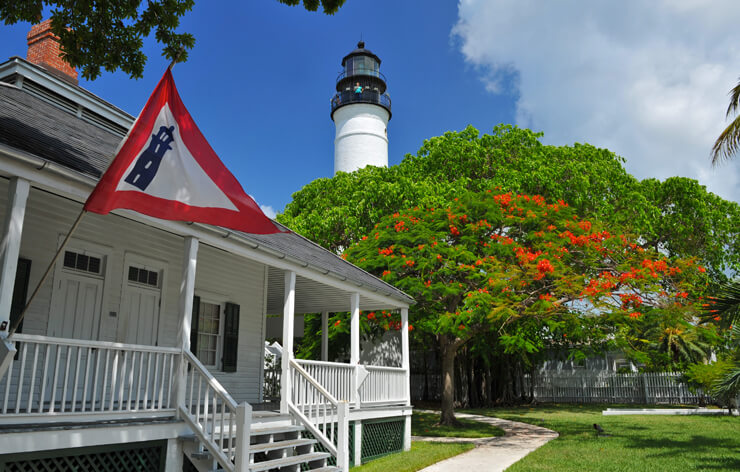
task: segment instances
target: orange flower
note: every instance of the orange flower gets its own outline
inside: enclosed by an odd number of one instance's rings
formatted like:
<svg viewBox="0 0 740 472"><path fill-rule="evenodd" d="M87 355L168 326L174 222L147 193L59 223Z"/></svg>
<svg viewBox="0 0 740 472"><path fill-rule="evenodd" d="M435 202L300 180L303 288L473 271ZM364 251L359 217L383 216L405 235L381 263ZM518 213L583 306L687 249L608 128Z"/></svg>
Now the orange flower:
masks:
<svg viewBox="0 0 740 472"><path fill-rule="evenodd" d="M373 312L371 312L367 314L367 319L370 320L374 320L376 317L375 313Z"/></svg>
<svg viewBox="0 0 740 472"><path fill-rule="evenodd" d="M384 270L382 274L382 277L384 277L391 274L391 271L389 270Z"/></svg>
<svg viewBox="0 0 740 472"><path fill-rule="evenodd" d="M339 320L337 320L334 324L335 327L340 325L341 321Z"/></svg>
<svg viewBox="0 0 740 472"><path fill-rule="evenodd" d="M638 319L642 314L640 312L632 312L631 314L630 312L628 316L631 318L636 319Z"/></svg>

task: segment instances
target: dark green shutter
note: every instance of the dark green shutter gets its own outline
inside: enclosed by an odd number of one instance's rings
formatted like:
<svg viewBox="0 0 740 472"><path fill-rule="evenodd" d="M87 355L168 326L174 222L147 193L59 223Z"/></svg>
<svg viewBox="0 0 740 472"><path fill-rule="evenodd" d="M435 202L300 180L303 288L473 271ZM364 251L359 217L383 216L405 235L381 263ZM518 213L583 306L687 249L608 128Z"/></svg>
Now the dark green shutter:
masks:
<svg viewBox="0 0 740 472"><path fill-rule="evenodd" d="M198 330L199 322L200 300L200 296L194 296L192 314L191 321L190 344L190 349L193 354L197 357L197 350Z"/></svg>
<svg viewBox="0 0 740 472"><path fill-rule="evenodd" d="M31 260L20 258L18 262L14 285L10 311L10 322L12 326L18 318L26 304L29 281L30 274ZM22 331L23 322L21 322L16 332L21 333Z"/></svg>
<svg viewBox="0 0 740 472"><path fill-rule="evenodd" d="M239 329L239 320L240 306L232 303L226 303L225 310L224 329L223 352L222 363L224 372L237 372L238 335Z"/></svg>

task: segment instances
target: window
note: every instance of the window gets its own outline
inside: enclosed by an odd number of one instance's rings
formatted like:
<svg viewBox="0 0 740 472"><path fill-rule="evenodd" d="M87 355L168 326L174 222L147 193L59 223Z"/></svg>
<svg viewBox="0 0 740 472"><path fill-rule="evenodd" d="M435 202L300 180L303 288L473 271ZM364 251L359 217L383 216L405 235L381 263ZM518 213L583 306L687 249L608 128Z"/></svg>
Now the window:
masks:
<svg viewBox="0 0 740 472"><path fill-rule="evenodd" d="M207 366L216 366L218 357L221 329L221 309L220 305L201 301L199 309L198 334L197 350L196 355L203 364Z"/></svg>
<svg viewBox="0 0 740 472"><path fill-rule="evenodd" d="M128 275L128 281L131 282L142 284L156 288L158 287L159 273L158 271L151 271L144 268L129 266Z"/></svg>
<svg viewBox="0 0 740 472"><path fill-rule="evenodd" d="M218 369L219 368L225 372L236 372L237 364L239 321L240 306L233 303L228 303L221 304L202 300L198 295L194 297L191 330L191 350L205 366Z"/></svg>
<svg viewBox="0 0 740 472"><path fill-rule="evenodd" d="M101 275L102 271L102 258L72 251L65 251L63 263L65 268L85 272L90 274Z"/></svg>

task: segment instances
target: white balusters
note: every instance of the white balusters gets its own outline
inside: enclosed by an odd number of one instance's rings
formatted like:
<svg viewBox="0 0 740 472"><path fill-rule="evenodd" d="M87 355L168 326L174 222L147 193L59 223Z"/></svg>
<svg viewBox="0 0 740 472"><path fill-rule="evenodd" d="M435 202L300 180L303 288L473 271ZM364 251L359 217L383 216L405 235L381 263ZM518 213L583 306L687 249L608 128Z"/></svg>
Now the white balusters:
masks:
<svg viewBox="0 0 740 472"><path fill-rule="evenodd" d="M173 366L181 351L176 349L81 340L62 339L20 334L16 334L12 340L21 343L18 359L12 360L4 379L0 379L1 414L23 415L27 414L52 413L75 415L104 412L116 414L146 410L167 410L171 403L169 399L174 372Z"/></svg>

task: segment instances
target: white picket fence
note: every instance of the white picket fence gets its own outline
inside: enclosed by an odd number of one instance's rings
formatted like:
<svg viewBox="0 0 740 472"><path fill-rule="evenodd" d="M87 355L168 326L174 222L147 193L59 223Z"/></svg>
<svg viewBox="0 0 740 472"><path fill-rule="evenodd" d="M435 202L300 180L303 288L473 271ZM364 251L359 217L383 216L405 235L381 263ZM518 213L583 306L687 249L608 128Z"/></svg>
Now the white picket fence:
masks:
<svg viewBox="0 0 740 472"><path fill-rule="evenodd" d="M545 372L535 374L534 389L535 399L542 402L606 403L671 404L697 404L703 401L711 401L709 396L700 391L694 392L690 391L686 384L679 381L681 373L629 373L621 374L606 372L561 373ZM530 391L530 376L526 375L524 388L526 392Z"/></svg>

